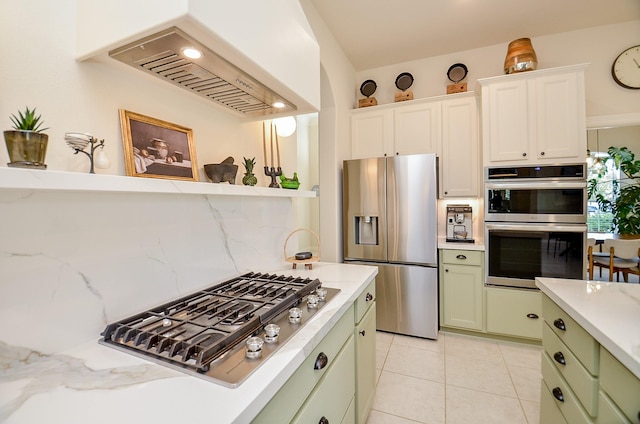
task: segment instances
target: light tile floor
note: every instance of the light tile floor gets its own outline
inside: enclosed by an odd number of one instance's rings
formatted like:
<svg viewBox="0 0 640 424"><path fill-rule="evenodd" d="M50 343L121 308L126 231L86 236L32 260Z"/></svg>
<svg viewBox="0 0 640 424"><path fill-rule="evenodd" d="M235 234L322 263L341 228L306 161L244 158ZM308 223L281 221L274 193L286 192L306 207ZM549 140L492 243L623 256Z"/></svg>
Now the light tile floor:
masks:
<svg viewBox="0 0 640 424"><path fill-rule="evenodd" d="M434 424L538 424L541 381L541 347L522 344L504 342L442 332L436 341L381 332L377 332L377 351L376 366L378 375L376 397L366 424L413 424L417 423Z"/></svg>

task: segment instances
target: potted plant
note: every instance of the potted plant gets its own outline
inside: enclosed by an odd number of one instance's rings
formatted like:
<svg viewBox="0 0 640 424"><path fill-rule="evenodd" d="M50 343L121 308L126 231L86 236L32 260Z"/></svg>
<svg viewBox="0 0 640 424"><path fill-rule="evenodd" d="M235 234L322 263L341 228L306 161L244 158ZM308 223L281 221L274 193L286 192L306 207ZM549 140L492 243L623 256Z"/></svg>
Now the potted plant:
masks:
<svg viewBox="0 0 640 424"><path fill-rule="evenodd" d="M244 166L246 171L242 180L244 185L253 186L257 184L257 177L253 173L253 169L255 165L255 157L250 159L243 157L244 161Z"/></svg>
<svg viewBox="0 0 640 424"><path fill-rule="evenodd" d="M603 177L602 172L589 181L589 198L595 198L601 210L605 212L611 212L613 216L612 227L619 234L640 235L640 160L636 160L634 154L626 147L617 148L612 146L608 148L609 159L613 159L616 167L622 174L620 180L614 179L612 183L612 195L610 199L598 189Z"/></svg>
<svg viewBox="0 0 640 424"><path fill-rule="evenodd" d="M44 162L48 140L48 135L42 132L49 128L42 128L43 122L40 115L36 115L36 108L30 109L26 106L24 112L18 110L18 116L14 115L10 117L14 130L10 130L4 131L4 137L10 160L7 166L16 167L42 169L46 169Z"/></svg>

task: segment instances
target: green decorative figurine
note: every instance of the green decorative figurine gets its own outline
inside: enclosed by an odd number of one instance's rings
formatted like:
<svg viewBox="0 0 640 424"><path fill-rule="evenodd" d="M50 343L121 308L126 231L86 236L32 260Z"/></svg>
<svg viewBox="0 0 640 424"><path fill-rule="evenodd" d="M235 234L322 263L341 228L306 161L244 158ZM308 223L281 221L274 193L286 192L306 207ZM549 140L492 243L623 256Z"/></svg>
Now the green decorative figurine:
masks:
<svg viewBox="0 0 640 424"><path fill-rule="evenodd" d="M283 188L288 189L298 189L298 188L300 184L296 171L295 173L294 171L293 178L288 178L283 175L280 176L282 189Z"/></svg>
<svg viewBox="0 0 640 424"><path fill-rule="evenodd" d="M257 184L257 177L253 173L253 169L255 165L255 157L251 159L246 159L248 158L243 157L244 161L244 167L247 169L242 180L244 185L253 186Z"/></svg>

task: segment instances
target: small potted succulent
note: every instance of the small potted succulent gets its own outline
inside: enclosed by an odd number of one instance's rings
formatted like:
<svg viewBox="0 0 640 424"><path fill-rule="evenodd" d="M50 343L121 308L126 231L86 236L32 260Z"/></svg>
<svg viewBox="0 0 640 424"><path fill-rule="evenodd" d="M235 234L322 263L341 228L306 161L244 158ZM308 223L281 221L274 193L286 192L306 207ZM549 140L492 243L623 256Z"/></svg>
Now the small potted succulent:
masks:
<svg viewBox="0 0 640 424"><path fill-rule="evenodd" d="M42 128L43 121L41 119L41 115L36 115L36 108L25 107L25 112L18 111L18 116L14 115L10 118L14 129L10 130L4 131L4 137L10 160L7 166L14 167L42 169L46 169L44 162L48 140L48 135L42 132L49 128Z"/></svg>

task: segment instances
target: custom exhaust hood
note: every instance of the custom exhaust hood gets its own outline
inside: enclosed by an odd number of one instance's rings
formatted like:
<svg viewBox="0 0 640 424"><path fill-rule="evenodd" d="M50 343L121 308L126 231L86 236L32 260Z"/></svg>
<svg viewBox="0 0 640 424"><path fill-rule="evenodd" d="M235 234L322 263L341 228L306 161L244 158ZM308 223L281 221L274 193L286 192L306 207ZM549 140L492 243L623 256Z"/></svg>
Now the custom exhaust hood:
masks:
<svg viewBox="0 0 640 424"><path fill-rule="evenodd" d="M77 2L78 20L77 60L97 59L108 64L116 60L175 85L204 98L242 118L258 119L319 111L320 101L320 73L319 48L298 1L278 0L267 2L248 0L237 0L233 2L212 2L208 0L139 0L132 2L125 0L85 0ZM201 52L201 58L190 58L185 55L185 48L192 48Z"/></svg>

